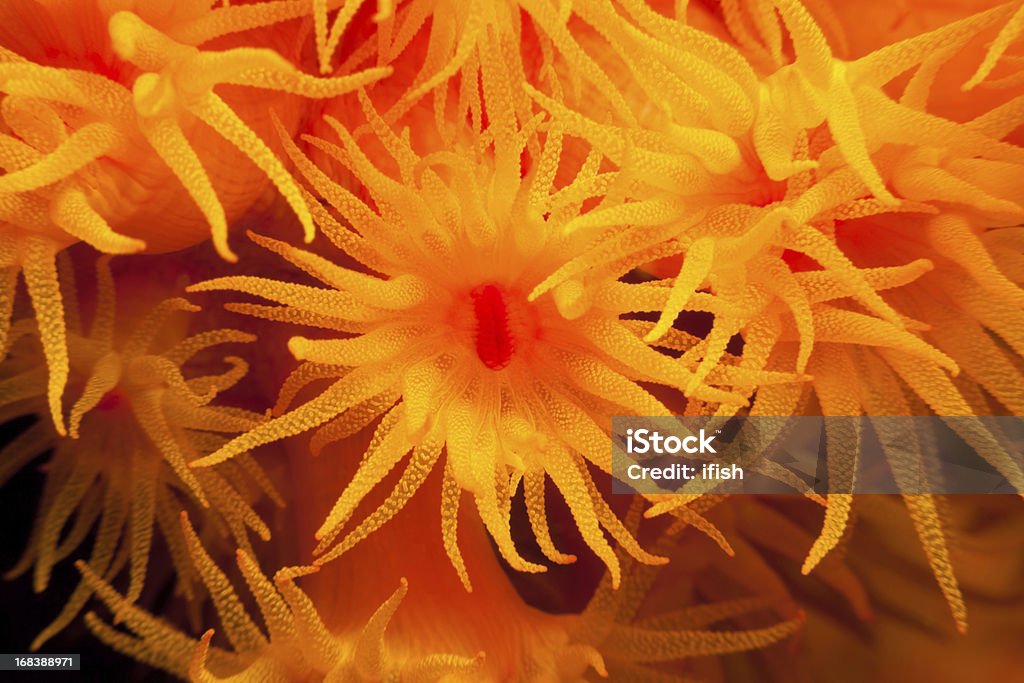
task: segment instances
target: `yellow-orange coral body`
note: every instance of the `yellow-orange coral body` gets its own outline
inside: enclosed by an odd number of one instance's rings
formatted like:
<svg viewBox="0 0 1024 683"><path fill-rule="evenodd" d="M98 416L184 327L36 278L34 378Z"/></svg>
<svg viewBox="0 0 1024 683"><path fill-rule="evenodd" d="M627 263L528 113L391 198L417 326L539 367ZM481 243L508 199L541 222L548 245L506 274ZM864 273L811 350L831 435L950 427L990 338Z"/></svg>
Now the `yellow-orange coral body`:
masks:
<svg viewBox="0 0 1024 683"><path fill-rule="evenodd" d="M583 280L569 279L552 292L543 283L575 255L588 259L587 239L565 234L564 228L579 212L580 199L571 186L552 196L549 189L560 157L561 134L548 134L542 150L534 132L539 119L519 124L502 88L507 73L494 62L484 67L484 95L489 107L493 150L464 148L419 156L380 119L364 96L366 119L399 168L397 179L382 175L342 126L333 124L342 146L317 138L309 141L350 169L365 186L377 211L331 180L292 147L292 157L315 191L325 197L356 229L351 232L311 201L322 229L334 243L380 277L341 267L324 258L266 238L255 239L332 288L328 289L248 277L228 277L192 287L193 291L232 289L261 296L284 306L233 305L233 309L281 321L302 323L356 336L328 339L292 338L289 349L303 364L284 387L278 408L286 407L299 388L319 378L336 378L320 396L242 437L200 462L214 464L256 445L303 432L327 423L314 439L314 447L351 433L383 415L364 463L317 534L325 553L368 491L413 450L405 472L392 498L320 561L337 556L395 515L442 456L448 478L442 526L455 564L466 581L453 534L458 490L471 491L481 516L507 560L517 569L540 572L544 567L518 556L507 522L510 497L522 481L535 533L550 560L566 562L548 538L542 483L549 476L565 497L587 542L616 573L617 561L601 530L602 526L639 556L654 561L633 542L598 493L587 463L608 471L603 423L614 413L661 414L666 409L635 381L648 380L686 389L696 396L725 403L743 403L727 390L695 382L690 369L646 346L634 325L589 300ZM596 169L596 157L580 170L576 183L585 186ZM524 179L521 157L530 148L538 161ZM738 379L728 371L711 375L711 382L728 384ZM605 277L612 281L631 266L613 263ZM790 375L767 373L757 379L788 382Z"/></svg>

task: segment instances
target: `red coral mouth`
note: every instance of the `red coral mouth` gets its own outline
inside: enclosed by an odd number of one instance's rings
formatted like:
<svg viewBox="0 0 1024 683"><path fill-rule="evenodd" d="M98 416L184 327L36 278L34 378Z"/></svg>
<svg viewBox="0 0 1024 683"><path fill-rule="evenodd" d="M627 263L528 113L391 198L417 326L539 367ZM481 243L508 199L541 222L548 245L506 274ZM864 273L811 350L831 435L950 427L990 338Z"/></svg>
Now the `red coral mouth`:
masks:
<svg viewBox="0 0 1024 683"><path fill-rule="evenodd" d="M476 324L476 335L475 339L477 355L483 364L490 369L496 371L505 368L511 361L516 349L515 339L510 328L509 314L505 291L497 284L485 284L477 287L470 294L472 299Z"/></svg>

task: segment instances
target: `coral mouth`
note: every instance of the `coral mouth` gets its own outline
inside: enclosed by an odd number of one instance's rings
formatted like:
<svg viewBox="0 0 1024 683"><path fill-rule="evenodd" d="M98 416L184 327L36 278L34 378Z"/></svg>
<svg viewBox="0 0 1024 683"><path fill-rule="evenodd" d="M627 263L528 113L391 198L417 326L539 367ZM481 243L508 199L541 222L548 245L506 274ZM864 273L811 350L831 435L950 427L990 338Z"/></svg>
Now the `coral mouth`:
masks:
<svg viewBox="0 0 1024 683"><path fill-rule="evenodd" d="M478 358L488 368L496 371L501 370L509 365L516 350L516 341L511 329L506 291L498 284L481 284L469 293L472 300L475 320L475 345Z"/></svg>

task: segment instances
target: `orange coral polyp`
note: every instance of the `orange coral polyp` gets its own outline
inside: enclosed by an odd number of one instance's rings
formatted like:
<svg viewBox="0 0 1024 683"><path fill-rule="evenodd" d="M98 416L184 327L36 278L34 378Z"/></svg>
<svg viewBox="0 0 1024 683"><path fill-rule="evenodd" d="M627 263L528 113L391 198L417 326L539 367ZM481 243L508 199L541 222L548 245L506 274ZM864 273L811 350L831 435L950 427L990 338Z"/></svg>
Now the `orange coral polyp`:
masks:
<svg viewBox="0 0 1024 683"><path fill-rule="evenodd" d="M235 309L281 321L302 320L322 328L353 332L355 336L321 339L293 337L288 347L302 363L281 392L285 406L298 389L319 376L335 380L321 395L235 440L195 466L213 465L259 444L320 428L314 440L322 445L380 420L365 461L317 533L319 563L339 556L396 515L433 467L442 465L453 489L470 493L487 528L510 564L521 571L540 572L545 566L525 560L515 548L508 522L510 499L520 477L528 477L531 518L545 554L555 562L567 561L548 538L541 488L534 486L550 476L568 503L587 543L617 575L617 562L602 528L644 561L657 562L629 536L597 490L587 463L606 471L604 422L614 410L657 415L666 409L636 382L641 379L668 383L716 401L737 401L730 390L695 380L689 369L648 347L616 313L593 304L579 282L570 280L538 296L536 287L571 254L586 254L587 239L567 237L561 227L580 211L571 201L561 206L547 194L562 139L549 135L536 171L521 179L521 149L537 143L533 126L518 130L506 102L489 105L491 126L506 126L484 154L468 147L421 157L387 127L363 96L364 112L380 141L398 164L401 182L382 174L341 124L329 119L344 147L315 137L307 140L350 168L364 184L374 208L328 177L286 140L288 153L314 189L328 199L357 230L346 229L313 200L309 203L328 238L383 278L342 267L321 256L261 236L254 239L329 286L325 289L254 277L227 277L193 286L191 291L232 290L258 295L281 306L234 305ZM361 499L409 455L403 478L387 502L335 545ZM469 585L454 536L459 497L445 496L442 530L454 566Z"/></svg>
<svg viewBox="0 0 1024 683"><path fill-rule="evenodd" d="M388 68L372 69L344 77L320 79L305 75L281 55L268 49L247 47L247 31L308 14L309 8L298 2L253 3L244 6L213 8L207 3L191 3L167 12L143 3L134 13L91 0L80 3L17 3L4 9L14 26L26 21L35 29L23 34L0 28L0 116L7 128L0 140L0 267L11 277L23 271L43 332L42 338L51 372L49 401L57 429L62 432L61 397L67 376L67 340L54 264L54 254L81 239L105 253L136 253L151 245L156 251L191 245L211 233L215 249L228 261L236 258L228 245L228 226L263 193L264 177L275 185L299 217L307 241L313 238L313 222L293 178L260 136L217 91L224 85L254 87L274 92L287 109L295 109L288 97L322 98L338 95L388 74ZM83 36L69 35L60 27L62 11L74 11L88 29ZM253 162L249 168L213 178L209 167L225 170L232 153ZM201 49L205 42L228 35L236 47L218 52ZM181 191L181 187L195 209L179 201ZM59 58L56 64L46 62L48 54Z"/></svg>

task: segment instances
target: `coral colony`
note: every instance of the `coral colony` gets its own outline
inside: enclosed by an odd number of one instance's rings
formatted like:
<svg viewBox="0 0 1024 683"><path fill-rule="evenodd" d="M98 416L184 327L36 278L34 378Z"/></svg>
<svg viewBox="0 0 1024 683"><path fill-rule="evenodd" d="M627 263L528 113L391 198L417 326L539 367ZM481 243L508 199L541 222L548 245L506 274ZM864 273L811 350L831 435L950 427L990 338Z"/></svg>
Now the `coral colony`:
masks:
<svg viewBox="0 0 1024 683"><path fill-rule="evenodd" d="M896 681L943 680L968 628L1021 633L1024 608L993 618L985 606L1019 589L1020 570L982 571L1020 556L1024 511L1007 503L919 494L881 500L850 496L611 495L612 416L1024 415L1024 2L845 0L0 0L0 412L5 423L0 483L41 486L32 523L7 577L67 601L46 628L0 650L110 648L182 679L198 681L620 681L876 680L856 667L885 659L863 643L901 637L921 655L887 669ZM741 478L741 468L714 462L715 433L663 438L636 430L630 448L700 454L705 479ZM1002 680L1024 669L1018 650L998 638L971 680ZM879 569L898 545L907 589ZM987 458L995 452L984 435L968 429L963 438ZM67 641L68 626L84 623L94 640ZM78 583L51 580L56 567L75 566Z"/></svg>

